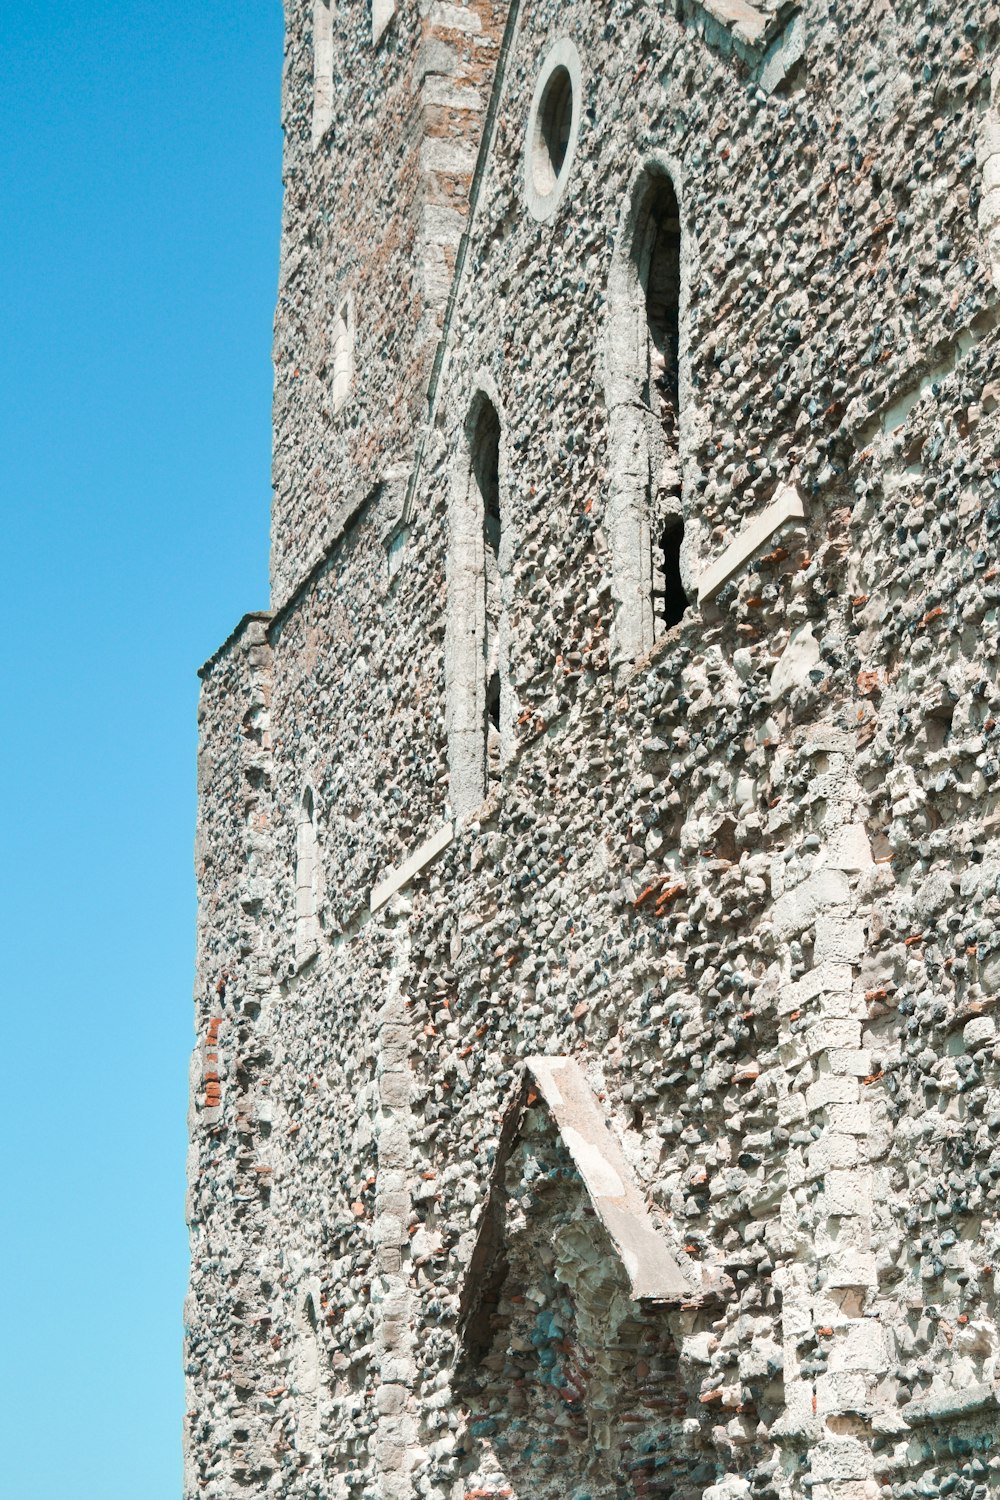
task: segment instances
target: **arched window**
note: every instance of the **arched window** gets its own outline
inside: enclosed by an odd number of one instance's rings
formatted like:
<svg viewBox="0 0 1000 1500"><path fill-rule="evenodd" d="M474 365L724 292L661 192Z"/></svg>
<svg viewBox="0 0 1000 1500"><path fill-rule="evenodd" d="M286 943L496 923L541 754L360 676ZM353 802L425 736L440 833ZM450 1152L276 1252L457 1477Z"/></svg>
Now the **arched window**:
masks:
<svg viewBox="0 0 1000 1500"><path fill-rule="evenodd" d="M679 623L688 605L683 573L684 511L682 487L681 437L683 428L681 362L682 242L679 204L671 176L662 167L650 166L640 176L624 224L612 271L608 339L608 389L612 444L612 466L609 505L614 590L616 605L614 655L616 662L632 661L649 649L663 633Z"/></svg>
<svg viewBox="0 0 1000 1500"><path fill-rule="evenodd" d="M319 863L315 824L315 809L312 789L306 788L299 805L296 829L295 904L295 964L299 966L317 951L319 934Z"/></svg>
<svg viewBox="0 0 1000 1500"><path fill-rule="evenodd" d="M484 397L472 438L472 469L481 507L484 549L484 641L485 713L484 734L485 772L488 783L492 764L499 755L499 740L501 705L500 676L500 627L502 612L500 567L501 527L499 462L500 458L500 424L495 408Z"/></svg>
<svg viewBox="0 0 1000 1500"><path fill-rule="evenodd" d="M313 13L313 60L314 74L312 136L314 146L318 145L331 126L333 111L333 72L334 52L333 29L330 0L314 0Z"/></svg>
<svg viewBox="0 0 1000 1500"><path fill-rule="evenodd" d="M474 401L466 427L465 459L454 486L449 556L449 603L447 656L449 747L453 807L458 816L477 807L498 779L513 716L508 667L507 617L504 599L506 551L510 541L504 534L501 483L501 422L495 406L482 391Z"/></svg>

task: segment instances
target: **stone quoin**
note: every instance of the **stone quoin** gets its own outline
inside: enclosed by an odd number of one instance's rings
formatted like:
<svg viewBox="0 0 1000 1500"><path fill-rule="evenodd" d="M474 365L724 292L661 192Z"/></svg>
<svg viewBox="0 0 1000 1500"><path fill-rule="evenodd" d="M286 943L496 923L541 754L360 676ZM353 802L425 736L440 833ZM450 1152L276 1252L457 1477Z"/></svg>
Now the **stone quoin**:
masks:
<svg viewBox="0 0 1000 1500"><path fill-rule="evenodd" d="M276 323L271 608L247 616L201 670L196 1025L191 1078L184 1500L899 1500L1000 1497L1000 297L1000 5L984 0L286 0L284 218Z"/></svg>

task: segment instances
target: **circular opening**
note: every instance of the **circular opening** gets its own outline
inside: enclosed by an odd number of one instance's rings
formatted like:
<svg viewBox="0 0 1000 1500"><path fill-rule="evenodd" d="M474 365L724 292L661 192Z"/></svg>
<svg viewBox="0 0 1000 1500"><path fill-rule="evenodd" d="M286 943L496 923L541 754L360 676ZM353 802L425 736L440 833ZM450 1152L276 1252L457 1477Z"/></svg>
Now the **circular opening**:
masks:
<svg viewBox="0 0 1000 1500"><path fill-rule="evenodd" d="M566 66L560 65L554 68L546 83L538 111L536 139L533 154L534 184L537 192L544 196L552 192L565 162L573 123L573 83Z"/></svg>
<svg viewBox="0 0 1000 1500"><path fill-rule="evenodd" d="M570 37L562 37L552 45L539 71L534 90L525 134L524 163L524 188L528 212L541 223L555 214L570 178L580 125L580 109L584 93L581 61L576 47Z"/></svg>

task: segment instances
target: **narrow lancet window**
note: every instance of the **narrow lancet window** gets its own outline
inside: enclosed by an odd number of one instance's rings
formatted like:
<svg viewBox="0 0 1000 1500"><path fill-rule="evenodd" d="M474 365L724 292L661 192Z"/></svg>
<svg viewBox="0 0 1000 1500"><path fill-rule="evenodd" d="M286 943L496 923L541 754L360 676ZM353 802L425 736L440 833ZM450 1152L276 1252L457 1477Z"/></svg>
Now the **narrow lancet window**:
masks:
<svg viewBox="0 0 1000 1500"><path fill-rule="evenodd" d="M626 664L646 653L662 635L680 622L689 604L684 585L684 499L682 488L683 381L681 377L683 249L680 208L673 182L664 167L652 163L640 173L611 268L607 390L612 442L608 510L615 616L612 645L614 662Z"/></svg>
<svg viewBox="0 0 1000 1500"><path fill-rule="evenodd" d="M500 633L502 611L500 561L501 541L500 484L499 468L500 452L500 427L498 415L491 403L484 398L474 432L472 453L474 482L478 490L482 514L484 565L483 571L484 615L483 651L484 657L485 707L484 735L485 775L487 784L499 774L501 708Z"/></svg>
<svg viewBox="0 0 1000 1500"><path fill-rule="evenodd" d="M495 406L482 392L476 398L466 428L465 468L456 475L452 509L449 560L448 650L447 655L449 747L453 807L459 816L478 807L491 787L499 781L509 725L513 722L507 658L508 650L504 568L510 538L505 537L501 488L501 422Z"/></svg>
<svg viewBox="0 0 1000 1500"><path fill-rule="evenodd" d="M679 317L681 276L681 238L678 200L668 177L656 177L648 190L646 209L636 237L637 268L644 295L646 334L642 378L642 397L657 426L649 445L649 480L648 501L654 638L681 621L687 602L681 581L680 552L683 536L680 449Z"/></svg>
<svg viewBox="0 0 1000 1500"><path fill-rule="evenodd" d="M305 962L317 950L319 932L318 909L319 866L315 822L314 798L311 789L306 789L299 805L296 832L295 900L295 957L297 966Z"/></svg>

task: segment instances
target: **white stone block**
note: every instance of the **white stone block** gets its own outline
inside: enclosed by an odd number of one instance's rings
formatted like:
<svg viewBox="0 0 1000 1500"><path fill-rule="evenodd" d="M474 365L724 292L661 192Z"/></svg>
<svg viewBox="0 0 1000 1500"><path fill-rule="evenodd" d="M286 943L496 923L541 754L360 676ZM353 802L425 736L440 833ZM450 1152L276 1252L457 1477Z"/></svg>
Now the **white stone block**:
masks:
<svg viewBox="0 0 1000 1500"><path fill-rule="evenodd" d="M830 1258L824 1278L825 1285L829 1288L860 1287L874 1287L877 1283L877 1274L874 1254L850 1250Z"/></svg>
<svg viewBox="0 0 1000 1500"><path fill-rule="evenodd" d="M816 1377L817 1413L823 1414L864 1409L868 1400L867 1384L863 1375L852 1371L830 1372Z"/></svg>
<svg viewBox="0 0 1000 1500"><path fill-rule="evenodd" d="M846 1169L854 1166L858 1159L858 1146L856 1138L850 1135L825 1134L808 1149L808 1160L810 1171L815 1174L822 1173L832 1169Z"/></svg>
<svg viewBox="0 0 1000 1500"><path fill-rule="evenodd" d="M859 1171L845 1170L831 1170L825 1174L823 1189L817 1204L818 1211L828 1217L870 1214L872 1206L871 1174Z"/></svg>
<svg viewBox="0 0 1000 1500"><path fill-rule="evenodd" d="M861 1043L861 1025L859 1021L848 1019L835 1019L822 1017L804 1033L803 1040L808 1052L812 1055L835 1048L859 1048Z"/></svg>
<svg viewBox="0 0 1000 1500"><path fill-rule="evenodd" d="M839 1049L831 1049L824 1057L832 1074L841 1074L861 1078L870 1075L872 1070L872 1056L869 1050Z"/></svg>
<svg viewBox="0 0 1000 1500"><path fill-rule="evenodd" d="M865 826L857 823L849 823L836 828L831 836L827 860L830 867L848 872L859 872L869 867L873 862L870 844Z"/></svg>
<svg viewBox="0 0 1000 1500"><path fill-rule="evenodd" d="M814 956L817 962L829 961L845 963L858 962L864 953L866 941L864 926L861 920L829 917L817 917Z"/></svg>
<svg viewBox="0 0 1000 1500"><path fill-rule="evenodd" d="M801 979L783 987L778 1002L779 1014L787 1014L803 1009L811 1001L819 996L835 992L850 992L852 979L850 966L844 964L824 963L813 968Z"/></svg>
<svg viewBox="0 0 1000 1500"><path fill-rule="evenodd" d="M830 1128L835 1131L862 1137L866 1136L871 1128L871 1107L865 1103L858 1102L850 1104L834 1104L830 1106L828 1113Z"/></svg>
<svg viewBox="0 0 1000 1500"><path fill-rule="evenodd" d="M865 1480L871 1474L872 1460L867 1448L860 1441L850 1438L826 1440L814 1446L810 1455L811 1476L818 1482L835 1482L839 1480Z"/></svg>
<svg viewBox="0 0 1000 1500"><path fill-rule="evenodd" d="M810 1112L823 1108L833 1103L848 1104L856 1102L860 1097L860 1086L855 1078L848 1076L825 1074L806 1089L806 1103Z"/></svg>
<svg viewBox="0 0 1000 1500"><path fill-rule="evenodd" d="M830 1372L847 1371L874 1373L883 1371L887 1367L888 1357L885 1332L881 1324L873 1318L863 1318L851 1321L838 1331L829 1355L828 1366Z"/></svg>

